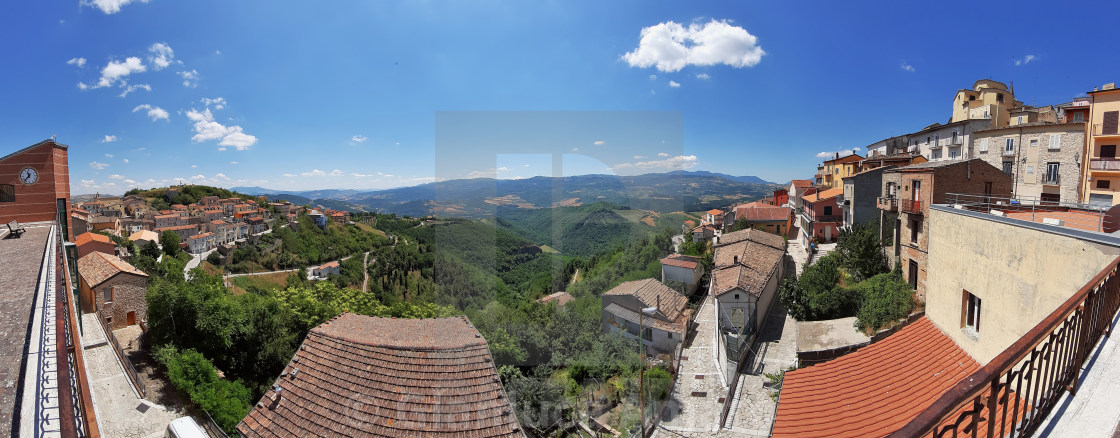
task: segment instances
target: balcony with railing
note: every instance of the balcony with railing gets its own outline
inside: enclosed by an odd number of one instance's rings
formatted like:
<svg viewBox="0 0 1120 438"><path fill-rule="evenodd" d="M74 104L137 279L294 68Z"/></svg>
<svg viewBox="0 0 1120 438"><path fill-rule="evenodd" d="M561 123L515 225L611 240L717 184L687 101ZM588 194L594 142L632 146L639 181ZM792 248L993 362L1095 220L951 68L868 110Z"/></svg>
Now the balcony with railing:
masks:
<svg viewBox="0 0 1120 438"><path fill-rule="evenodd" d="M1120 136L1120 130L1117 125L1113 124L1108 126L1099 123L1092 125L1092 136Z"/></svg>
<svg viewBox="0 0 1120 438"><path fill-rule="evenodd" d="M1050 173L1042 175L1042 185L1060 185L1060 174L1048 174Z"/></svg>
<svg viewBox="0 0 1120 438"><path fill-rule="evenodd" d="M892 212L897 211L898 205L898 199L893 197L878 197L876 200L877 208L886 211Z"/></svg>
<svg viewBox="0 0 1120 438"><path fill-rule="evenodd" d="M922 214L922 208L921 201L919 200L904 199L899 201L900 206L900 210L905 213L916 214Z"/></svg>
<svg viewBox="0 0 1120 438"><path fill-rule="evenodd" d="M1097 171L1120 171L1120 159L1112 158L1092 158L1090 161L1090 170Z"/></svg>
<svg viewBox="0 0 1120 438"><path fill-rule="evenodd" d="M1006 157L1015 155L1015 151L1013 147L1009 149L1005 147L1002 150L1001 155Z"/></svg>
<svg viewBox="0 0 1120 438"><path fill-rule="evenodd" d="M947 193L947 204L955 208L1043 224L1097 232L1110 233L1120 230L1120 222L1107 216L1107 211L1111 206L1096 206L1087 204L1053 201L1031 196L1003 197L979 194Z"/></svg>

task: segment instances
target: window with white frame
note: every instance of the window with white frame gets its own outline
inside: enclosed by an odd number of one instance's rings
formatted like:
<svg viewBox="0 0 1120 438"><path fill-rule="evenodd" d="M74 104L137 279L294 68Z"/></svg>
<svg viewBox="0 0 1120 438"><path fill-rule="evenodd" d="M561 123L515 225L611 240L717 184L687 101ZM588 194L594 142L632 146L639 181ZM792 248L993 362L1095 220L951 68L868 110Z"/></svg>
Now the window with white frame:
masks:
<svg viewBox="0 0 1120 438"><path fill-rule="evenodd" d="M981 299L965 290L963 293L962 324L962 328L966 328L978 334L980 330L980 325Z"/></svg>
<svg viewBox="0 0 1120 438"><path fill-rule="evenodd" d="M1051 134L1049 137L1049 143L1048 150L1060 150L1061 134Z"/></svg>
<svg viewBox="0 0 1120 438"><path fill-rule="evenodd" d="M1009 153L1013 153L1014 151L1014 139L1012 138L1009 138L1005 139L1005 152Z"/></svg>
<svg viewBox="0 0 1120 438"><path fill-rule="evenodd" d="M985 138L980 140L979 151L981 153L987 153L988 151L988 138Z"/></svg>

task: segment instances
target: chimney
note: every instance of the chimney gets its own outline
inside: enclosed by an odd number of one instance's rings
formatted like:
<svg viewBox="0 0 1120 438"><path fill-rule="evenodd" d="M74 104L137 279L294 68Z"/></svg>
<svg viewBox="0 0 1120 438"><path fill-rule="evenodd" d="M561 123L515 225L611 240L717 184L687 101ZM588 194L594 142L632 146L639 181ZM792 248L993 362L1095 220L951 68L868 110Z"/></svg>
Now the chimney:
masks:
<svg viewBox="0 0 1120 438"><path fill-rule="evenodd" d="M837 159L839 158L839 154L837 151L835 154L835 158L833 159Z"/></svg>
<svg viewBox="0 0 1120 438"><path fill-rule="evenodd" d="M660 312L660 303L661 299L659 294L656 299L656 307Z"/></svg>
<svg viewBox="0 0 1120 438"><path fill-rule="evenodd" d="M733 264L738 264L738 259L739 261L738 255L734 255L733 258Z"/></svg>

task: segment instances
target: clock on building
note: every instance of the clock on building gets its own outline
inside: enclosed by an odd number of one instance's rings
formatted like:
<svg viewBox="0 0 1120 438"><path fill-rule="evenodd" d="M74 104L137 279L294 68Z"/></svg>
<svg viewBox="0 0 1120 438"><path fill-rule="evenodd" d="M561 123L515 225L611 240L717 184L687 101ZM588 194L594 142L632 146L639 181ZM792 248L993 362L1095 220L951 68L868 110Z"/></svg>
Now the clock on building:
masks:
<svg viewBox="0 0 1120 438"><path fill-rule="evenodd" d="M28 167L20 171L19 176L20 180L25 184L33 184L37 182L39 177L37 172L35 169Z"/></svg>

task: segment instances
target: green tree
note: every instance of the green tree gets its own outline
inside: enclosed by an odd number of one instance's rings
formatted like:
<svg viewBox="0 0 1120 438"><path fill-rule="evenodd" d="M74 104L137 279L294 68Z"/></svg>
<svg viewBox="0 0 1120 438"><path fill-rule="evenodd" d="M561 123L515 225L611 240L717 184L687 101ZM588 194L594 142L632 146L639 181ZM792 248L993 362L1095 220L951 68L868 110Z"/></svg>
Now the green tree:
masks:
<svg viewBox="0 0 1120 438"><path fill-rule="evenodd" d="M165 253L166 254L173 257L179 254L181 250L180 245L181 241L179 235L175 232L169 231L165 231L161 233L160 241Z"/></svg>
<svg viewBox="0 0 1120 438"><path fill-rule="evenodd" d="M862 297L862 301L857 315L857 327L863 330L878 330L891 323L906 317L913 308L913 290L908 283L904 280L899 272L891 272L877 275L856 285L853 289L857 289Z"/></svg>
<svg viewBox="0 0 1120 438"><path fill-rule="evenodd" d="M156 242L152 241L148 241L140 250L140 254L148 257L152 259L158 259L160 254L160 249Z"/></svg>
<svg viewBox="0 0 1120 438"><path fill-rule="evenodd" d="M871 224L865 224L857 223L848 228L842 228L839 233L836 251L840 256L843 266L858 283L879 274L887 272L888 268L886 257L882 249L883 244L879 236L879 230L878 221Z"/></svg>

